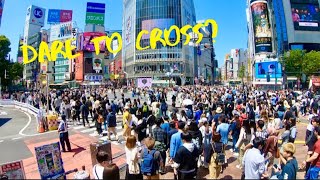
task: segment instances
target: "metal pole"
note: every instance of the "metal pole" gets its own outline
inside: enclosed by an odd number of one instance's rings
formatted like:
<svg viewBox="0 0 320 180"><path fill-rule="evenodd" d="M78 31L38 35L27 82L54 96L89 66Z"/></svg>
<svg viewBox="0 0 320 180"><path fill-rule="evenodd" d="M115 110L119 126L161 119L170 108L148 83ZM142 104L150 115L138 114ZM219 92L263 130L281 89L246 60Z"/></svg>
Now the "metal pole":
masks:
<svg viewBox="0 0 320 180"><path fill-rule="evenodd" d="M49 75L47 72L46 77L46 89L47 93L46 91L47 98L47 102L46 105L47 103L46 111L48 115L49 113Z"/></svg>
<svg viewBox="0 0 320 180"><path fill-rule="evenodd" d="M2 90L1 77L0 78L0 97L2 100Z"/></svg>

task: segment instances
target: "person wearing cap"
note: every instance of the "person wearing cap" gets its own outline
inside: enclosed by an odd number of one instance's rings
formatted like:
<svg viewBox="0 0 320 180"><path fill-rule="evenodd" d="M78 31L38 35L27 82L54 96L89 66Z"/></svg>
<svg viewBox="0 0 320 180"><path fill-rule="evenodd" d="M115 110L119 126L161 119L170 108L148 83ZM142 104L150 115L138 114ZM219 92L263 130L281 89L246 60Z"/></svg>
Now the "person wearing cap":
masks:
<svg viewBox="0 0 320 180"><path fill-rule="evenodd" d="M216 126L218 125L218 121L219 117L222 115L222 111L223 112L221 107L219 107L216 109L216 113L213 118L215 123L215 127Z"/></svg>
<svg viewBox="0 0 320 180"><path fill-rule="evenodd" d="M64 115L61 116L62 120L60 122L58 129L59 136L60 140L60 143L62 148L62 152L63 152L67 151L65 149L65 145L66 143L69 152L71 151L71 147L68 135L68 130L66 120L66 116Z"/></svg>
<svg viewBox="0 0 320 180"><path fill-rule="evenodd" d="M123 121L123 137L126 139L130 134L131 136L132 120L132 116L129 112L129 106L126 105L124 108Z"/></svg>
<svg viewBox="0 0 320 180"><path fill-rule="evenodd" d="M296 179L296 177L298 169L298 164L296 158L293 156L296 151L296 148L294 144L292 143L288 143L283 146L283 153L281 154L285 160L286 162L282 170L277 166L273 166L273 177L275 177L280 180L287 179ZM271 178L272 180L272 177Z"/></svg>

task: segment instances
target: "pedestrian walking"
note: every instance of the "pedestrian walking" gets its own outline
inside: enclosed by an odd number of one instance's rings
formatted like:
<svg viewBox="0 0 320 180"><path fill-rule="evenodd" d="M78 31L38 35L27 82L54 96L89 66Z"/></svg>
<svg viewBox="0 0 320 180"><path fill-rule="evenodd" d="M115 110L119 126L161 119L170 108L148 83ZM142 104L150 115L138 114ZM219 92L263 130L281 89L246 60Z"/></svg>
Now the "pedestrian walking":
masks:
<svg viewBox="0 0 320 180"><path fill-rule="evenodd" d="M59 136L60 140L60 143L62 148L62 152L66 152L65 145L65 143L69 152L71 151L71 147L68 135L68 129L66 120L66 116L64 115L61 116L62 120L60 122L58 129Z"/></svg>

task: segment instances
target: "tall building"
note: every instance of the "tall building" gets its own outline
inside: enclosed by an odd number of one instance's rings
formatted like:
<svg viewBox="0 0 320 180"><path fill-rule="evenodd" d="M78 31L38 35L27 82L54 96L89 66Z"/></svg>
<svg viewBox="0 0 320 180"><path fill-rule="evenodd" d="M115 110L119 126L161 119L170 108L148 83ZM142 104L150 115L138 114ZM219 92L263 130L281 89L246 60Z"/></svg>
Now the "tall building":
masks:
<svg viewBox="0 0 320 180"><path fill-rule="evenodd" d="M225 77L225 80L233 80L233 81L237 80L242 80L239 76L239 71L241 66L245 66L245 78L243 79L247 79L248 73L248 63L247 50L241 49L231 49L230 53L225 56L225 63L222 70L220 71L223 73L222 76Z"/></svg>
<svg viewBox="0 0 320 180"><path fill-rule="evenodd" d="M24 44L31 45L37 48L40 44L41 35L39 34L40 30L44 25L45 17L45 9L32 5L27 8L26 19L24 29L24 34L23 41L24 39ZM32 88L32 87L36 87L36 83L39 70L39 66L38 59L37 59L31 63L26 64L24 68L23 74L23 78L27 83L27 87ZM27 56L32 57L33 53L31 53ZM29 37L32 36L31 38Z"/></svg>
<svg viewBox="0 0 320 180"><path fill-rule="evenodd" d="M156 49L149 49L141 51L137 51L135 45L137 35L142 30L148 30L149 32L156 27L162 29L168 28L172 25L176 25L180 28L183 26L188 24L192 26L196 24L196 18L193 0L155 0L151 1L147 0L123 0L123 26L122 30L124 39L122 55L123 59L123 68L132 84L137 78L150 77L156 80L167 80L173 79L178 84L193 83L195 70L194 60L196 53L194 46L183 46L186 37L182 36L182 41L177 46L173 47L168 46L164 47L159 43ZM140 44L145 47L150 45L150 35L143 35ZM175 35L174 32L170 35L170 40L175 40Z"/></svg>

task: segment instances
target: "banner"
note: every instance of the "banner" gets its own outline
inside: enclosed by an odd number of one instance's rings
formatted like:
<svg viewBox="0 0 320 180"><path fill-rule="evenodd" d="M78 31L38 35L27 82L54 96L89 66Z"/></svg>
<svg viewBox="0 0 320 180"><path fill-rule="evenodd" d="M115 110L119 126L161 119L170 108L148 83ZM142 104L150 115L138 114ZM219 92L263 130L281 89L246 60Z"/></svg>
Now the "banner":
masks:
<svg viewBox="0 0 320 180"><path fill-rule="evenodd" d="M103 3L96 3L88 2L87 5L86 14L86 18L85 23L88 24L104 25L105 17L105 4Z"/></svg>
<svg viewBox="0 0 320 180"><path fill-rule="evenodd" d="M80 54L80 56L76 58L75 63L75 80L79 81L83 81L84 72L83 71L84 65L83 52L79 52Z"/></svg>
<svg viewBox="0 0 320 180"><path fill-rule="evenodd" d="M67 23L63 23L51 26L50 41L52 41L64 39L68 39L72 37L72 22L65 22Z"/></svg>
<svg viewBox="0 0 320 180"><path fill-rule="evenodd" d="M44 27L42 26L44 26L45 16L45 9L43 8L38 7L33 5L32 5L28 7L27 12L26 20L28 23L40 26Z"/></svg>
<svg viewBox="0 0 320 180"><path fill-rule="evenodd" d="M23 163L21 159L20 161L18 161L7 163L0 165L0 173L3 174L5 173L9 180L10 179L26 179L25 174L24 168L23 167Z"/></svg>
<svg viewBox="0 0 320 180"><path fill-rule="evenodd" d="M152 78L138 78L138 84L137 82L138 88L145 88L146 87L150 88L152 85Z"/></svg>
<svg viewBox="0 0 320 180"><path fill-rule="evenodd" d="M39 173L40 173L41 179L48 179L63 173L65 172L63 166L62 158L61 157L60 146L59 142L58 142L38 147L35 147L35 153L37 161Z"/></svg>
<svg viewBox="0 0 320 180"><path fill-rule="evenodd" d="M80 43L83 45L82 49L83 51L87 51L94 52L95 51L94 44L94 43L90 41L96 37L105 36L105 33L99 32L86 32L84 33L83 34L83 43ZM105 41L100 41L99 45L100 49L100 52L104 52L106 48L106 46Z"/></svg>
<svg viewBox="0 0 320 180"><path fill-rule="evenodd" d="M100 58L93 58L93 64L92 62L93 66L93 70L96 72L94 73L102 73L102 61L104 61Z"/></svg>
<svg viewBox="0 0 320 180"><path fill-rule="evenodd" d="M252 0L251 2L252 22L254 32L255 46L255 53L265 53L272 52L272 34L271 27L269 19L267 3L267 1L258 1Z"/></svg>
<svg viewBox="0 0 320 180"><path fill-rule="evenodd" d="M0 0L0 26L1 28L1 23L3 11L5 0Z"/></svg>
<svg viewBox="0 0 320 180"><path fill-rule="evenodd" d="M48 14L47 23L50 24L54 24L63 22L67 22L72 21L72 12L73 14L72 10L64 10L54 9L50 9L48 10Z"/></svg>
<svg viewBox="0 0 320 180"><path fill-rule="evenodd" d="M292 22L293 20L294 28L295 30L312 31L320 31L320 15L319 4L318 0L313 0L305 1L301 2L301 0L290 0L291 4Z"/></svg>
<svg viewBox="0 0 320 180"><path fill-rule="evenodd" d="M267 78L268 73L270 76L270 78L276 78L274 77L281 78L282 76L282 69L281 64L277 61L269 61L265 62L259 62L255 64L255 70L256 78Z"/></svg>

